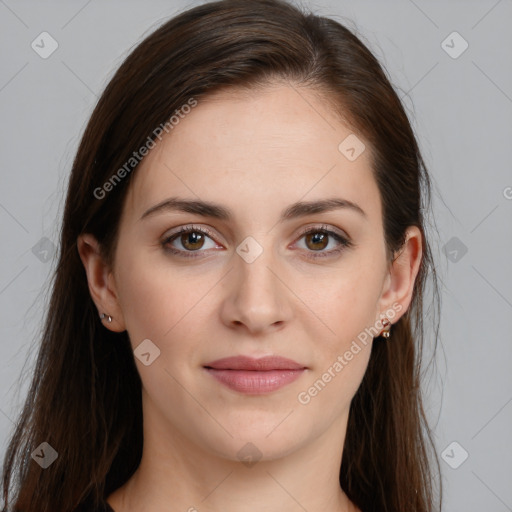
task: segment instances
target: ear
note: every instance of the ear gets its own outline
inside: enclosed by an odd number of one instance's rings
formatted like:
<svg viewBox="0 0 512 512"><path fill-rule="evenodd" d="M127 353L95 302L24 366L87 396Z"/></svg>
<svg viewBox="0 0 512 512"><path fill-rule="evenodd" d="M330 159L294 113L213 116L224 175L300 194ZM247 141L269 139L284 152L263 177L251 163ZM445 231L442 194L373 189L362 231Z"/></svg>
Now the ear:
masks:
<svg viewBox="0 0 512 512"><path fill-rule="evenodd" d="M98 309L99 314L104 313L106 317L111 316L113 321L108 322L106 318L102 320L104 326L110 330L116 332L121 332L126 329L124 320L118 299L113 272L105 263L100 253L100 245L92 234L83 234L78 237L77 244L79 254L87 275L88 285L91 297Z"/></svg>
<svg viewBox="0 0 512 512"><path fill-rule="evenodd" d="M406 237L404 245L398 251L390 265L388 274L385 279L379 303L379 310L383 316L386 311L390 310L395 312L394 318L389 318L392 324L397 322L400 317L405 314L410 305L414 288L414 284L420 267L423 251L422 233L417 226L409 226L406 232Z"/></svg>

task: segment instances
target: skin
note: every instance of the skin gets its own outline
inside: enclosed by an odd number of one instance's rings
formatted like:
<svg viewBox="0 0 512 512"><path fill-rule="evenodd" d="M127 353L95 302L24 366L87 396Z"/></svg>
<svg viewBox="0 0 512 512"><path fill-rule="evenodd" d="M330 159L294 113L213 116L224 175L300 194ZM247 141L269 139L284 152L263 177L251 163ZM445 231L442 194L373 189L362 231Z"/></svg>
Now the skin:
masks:
<svg viewBox="0 0 512 512"><path fill-rule="evenodd" d="M392 320L394 324L408 309L421 258L421 233L415 226L408 229L406 243L393 264L386 259L380 195L370 167L369 150L350 162L337 147L351 132L313 91L284 84L275 84L248 94L235 91L219 92L202 100L143 160L130 186L124 206L113 268L104 263L93 235L78 238L79 253L87 272L90 292L99 312L114 317L105 327L117 332L127 330L134 349L147 338L160 349L160 355L148 367L135 357L143 388L144 446L141 464L131 479L106 500L116 512L141 511L230 511L279 510L313 512L331 510L347 512L357 510L340 488L338 480L350 403L366 371L372 344L372 338L308 404L301 404L297 397L325 373L367 327L373 326L387 311L400 308ZM219 384L202 366L219 358L241 354L257 357L274 354L293 359L309 368L295 381L274 392L257 396L239 393ZM145 211L170 197L211 201L232 209L233 219L226 221L178 211L163 211L140 220ZM203 252L196 260L166 253L161 241L176 227L209 227L215 236L191 247ZM364 210L366 217L346 207L279 222L280 211L296 201L311 201L334 197L350 200ZM331 235L327 246L301 235L300 228L324 226L350 238L354 245L322 259L311 256L341 247ZM264 251L250 264L238 255L236 248L248 235L254 238ZM238 451L250 441L262 457L250 467L239 460ZM186 252L179 235L166 245Z"/></svg>

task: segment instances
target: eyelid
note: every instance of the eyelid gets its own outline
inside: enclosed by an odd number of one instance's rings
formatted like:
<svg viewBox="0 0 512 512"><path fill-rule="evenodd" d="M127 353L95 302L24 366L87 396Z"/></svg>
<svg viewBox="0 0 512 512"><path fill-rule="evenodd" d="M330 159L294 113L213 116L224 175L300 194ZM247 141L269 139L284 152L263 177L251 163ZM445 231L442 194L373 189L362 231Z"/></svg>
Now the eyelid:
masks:
<svg viewBox="0 0 512 512"><path fill-rule="evenodd" d="M208 227L203 225L201 226L194 224L190 224L188 225L183 225L165 234L162 241L164 243L169 241L169 239L174 237L179 234L183 232L189 232L197 231L203 233L207 235L211 238L215 240L219 236Z"/></svg>
<svg viewBox="0 0 512 512"><path fill-rule="evenodd" d="M163 242L174 236L182 232L191 231L197 229L197 231L203 232L212 238L218 237L209 227L204 225L200 226L195 224L186 225L180 226L174 230L169 233L166 233L163 238ZM350 241L351 237L345 232L334 226L330 226L325 224L318 225L317 223L312 225L308 225L301 229L297 235L299 237L303 236L308 233L312 230L325 231L333 231L340 236Z"/></svg>
<svg viewBox="0 0 512 512"><path fill-rule="evenodd" d="M345 232L334 226L323 224L317 225L319 224L310 225L305 227L299 232L298 236L300 237L305 235L312 231L320 231L333 232L342 238L343 238L350 242L351 240L350 236Z"/></svg>

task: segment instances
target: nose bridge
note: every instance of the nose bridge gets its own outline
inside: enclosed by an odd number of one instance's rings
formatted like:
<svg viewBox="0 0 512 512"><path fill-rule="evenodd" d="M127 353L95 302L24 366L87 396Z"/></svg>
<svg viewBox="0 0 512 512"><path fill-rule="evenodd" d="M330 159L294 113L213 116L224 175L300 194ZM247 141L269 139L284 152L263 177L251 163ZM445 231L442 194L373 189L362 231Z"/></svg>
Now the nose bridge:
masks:
<svg viewBox="0 0 512 512"><path fill-rule="evenodd" d="M239 298L246 302L250 301L257 305L259 301L264 304L277 299L276 295L278 292L275 274L269 270L276 267L275 259L270 242L271 237L267 237L267 245L264 247L252 237L249 237L238 246L237 251L238 260L236 264L235 274L238 282L237 291Z"/></svg>
<svg viewBox="0 0 512 512"><path fill-rule="evenodd" d="M264 241L262 236L259 241L252 237L248 237L241 242L237 248L234 257L234 270L231 274L231 285L229 289L229 295L226 299L224 318L230 325L243 323L249 330L262 330L275 324L289 319L291 310L285 286L275 274L279 275L279 264L271 243L271 237L267 236ZM268 243L264 248L264 242Z"/></svg>

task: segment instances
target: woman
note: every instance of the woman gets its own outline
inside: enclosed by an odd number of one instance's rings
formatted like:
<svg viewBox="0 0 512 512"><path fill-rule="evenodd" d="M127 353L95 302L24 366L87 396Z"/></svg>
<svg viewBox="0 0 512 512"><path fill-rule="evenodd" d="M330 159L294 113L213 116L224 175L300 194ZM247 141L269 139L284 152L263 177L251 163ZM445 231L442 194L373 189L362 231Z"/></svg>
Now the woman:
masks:
<svg viewBox="0 0 512 512"><path fill-rule="evenodd" d="M67 195L55 281L37 365L27 402L7 451L4 467L5 511L194 511L299 510L432 512L437 509L433 467L439 469L422 406L420 367L423 336L423 295L428 275L437 283L424 224L424 211L429 205L429 177L403 107L377 60L355 35L333 20L306 13L281 0L222 1L195 7L163 24L129 55L103 93L86 128L73 165ZM7 493L16 469L17 488L13 496Z"/></svg>

